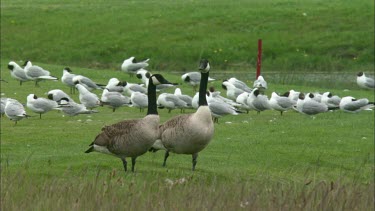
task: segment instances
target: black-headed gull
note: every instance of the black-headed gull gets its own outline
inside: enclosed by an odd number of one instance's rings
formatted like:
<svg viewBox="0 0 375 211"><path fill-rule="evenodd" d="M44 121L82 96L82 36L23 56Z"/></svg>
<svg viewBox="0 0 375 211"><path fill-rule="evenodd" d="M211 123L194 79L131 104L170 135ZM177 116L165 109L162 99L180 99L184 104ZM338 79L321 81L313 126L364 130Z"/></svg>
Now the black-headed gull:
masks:
<svg viewBox="0 0 375 211"><path fill-rule="evenodd" d="M62 98L62 99L58 101L58 104L63 106L57 108L57 110L61 110L64 113L69 116L75 116L81 114L89 114L96 113L99 111L93 110L89 110L82 104L75 103L74 101L71 101L67 98Z"/></svg>
<svg viewBox="0 0 375 211"><path fill-rule="evenodd" d="M129 105L131 104L131 101L129 97L123 95L119 92L114 91L110 92L108 89L104 89L101 98L101 104L110 106L113 110L114 113L116 109L122 106Z"/></svg>
<svg viewBox="0 0 375 211"><path fill-rule="evenodd" d="M212 115L214 123L218 123L219 118L223 116L230 115L237 115L242 112L239 111L233 106L225 102L219 98L214 98L210 92L207 92L207 97L206 97L208 105Z"/></svg>
<svg viewBox="0 0 375 211"><path fill-rule="evenodd" d="M373 78L367 77L366 76L364 72L359 72L357 75L357 83L359 87L366 89L373 89L371 90L375 89L375 82Z"/></svg>
<svg viewBox="0 0 375 211"><path fill-rule="evenodd" d="M132 78L133 74L136 74L137 72L137 71L150 65L148 63L149 59L147 59L143 61L137 61L134 56L133 56L129 58L125 60L124 60L121 66L121 71L128 73Z"/></svg>
<svg viewBox="0 0 375 211"><path fill-rule="evenodd" d="M328 106L313 99L314 97L315 96L311 93L305 96L303 93L299 93L299 98L296 105L295 110L303 114L310 115L317 115L315 114L323 113L328 111Z"/></svg>
<svg viewBox="0 0 375 211"><path fill-rule="evenodd" d="M256 110L259 115L261 111L270 110L271 108L268 97L265 95L261 94L260 90L257 88L255 88L250 94L247 100L247 104L254 110Z"/></svg>
<svg viewBox="0 0 375 211"><path fill-rule="evenodd" d="M108 82L105 88L106 89L110 92L117 92L122 93L124 90L124 83L119 80L116 78L111 78Z"/></svg>
<svg viewBox="0 0 375 211"><path fill-rule="evenodd" d="M363 110L369 110L373 108L374 107L374 103L369 101L367 98L357 99L353 97L349 96L342 98L339 105L340 109L344 111L344 112L355 113L359 112Z"/></svg>
<svg viewBox="0 0 375 211"><path fill-rule="evenodd" d="M247 86L246 83L243 82L243 81L236 79L238 78L233 77L225 80L223 81L227 81L232 84L237 88L249 93L253 90Z"/></svg>
<svg viewBox="0 0 375 211"><path fill-rule="evenodd" d="M143 84L139 85L140 84L131 83L124 81L123 83L124 87L124 91L126 95L131 96L132 93L134 92L138 92L146 94L147 93L147 89Z"/></svg>
<svg viewBox="0 0 375 211"><path fill-rule="evenodd" d="M189 107L186 102L182 100L177 96L173 94L167 93L164 93L160 94L157 100L157 103L158 107L163 108L167 108L169 113L174 109L184 109Z"/></svg>
<svg viewBox="0 0 375 211"><path fill-rule="evenodd" d="M62 83L68 86L69 88L70 86L70 94L75 93L75 84L73 80L74 77L78 75L72 73L72 71L69 67L65 67L63 70L63 74L61 78Z"/></svg>
<svg viewBox="0 0 375 211"><path fill-rule="evenodd" d="M17 123L17 122L23 119L31 116L27 115L24 107L21 103L14 99L8 98L5 105L4 111L6 116L11 120L15 122L16 125Z"/></svg>
<svg viewBox="0 0 375 211"><path fill-rule="evenodd" d="M183 74L181 77L182 81L187 83L193 87L195 91L198 86L199 86L201 78L201 73L199 72L190 72ZM215 81L215 79L209 77L208 80L208 82Z"/></svg>
<svg viewBox="0 0 375 211"><path fill-rule="evenodd" d="M58 107L58 103L55 101L49 99L37 97L35 94L29 94L27 97L27 102L26 106L32 111L39 114L41 119L42 114L57 108Z"/></svg>
<svg viewBox="0 0 375 211"><path fill-rule="evenodd" d="M329 109L332 109L339 108L339 106L341 99L340 97L336 95L332 95L332 93L330 92L326 92L322 94L321 103L323 103L327 105Z"/></svg>
<svg viewBox="0 0 375 211"><path fill-rule="evenodd" d="M63 91L59 89L54 89L47 92L47 98L51 100L56 101L56 102L62 99L63 98L68 98L70 102L71 101L74 101L70 96Z"/></svg>
<svg viewBox="0 0 375 211"><path fill-rule="evenodd" d="M239 95L243 93L245 91L236 87L231 83L227 81L223 81L222 84L222 88L226 90L226 94L228 98L235 101Z"/></svg>
<svg viewBox="0 0 375 211"><path fill-rule="evenodd" d="M179 98L185 102L186 102L188 108L192 108L192 97L188 95L182 94L182 92L180 88L176 88L174 94L175 95ZM182 108L181 112L185 111Z"/></svg>
<svg viewBox="0 0 375 211"><path fill-rule="evenodd" d="M279 96L276 92L272 92L271 97L269 101L269 103L272 109L279 111L280 111L280 114L283 115L283 112L288 110L292 108L295 103L294 102L294 101L285 96Z"/></svg>
<svg viewBox="0 0 375 211"><path fill-rule="evenodd" d="M13 78L19 81L21 86L23 81L24 82L31 80L26 76L26 74L23 68L19 66L16 62L12 61L11 60L8 64L8 68L10 71L12 79Z"/></svg>
<svg viewBox="0 0 375 211"><path fill-rule="evenodd" d="M138 92L133 92L131 95L130 100L131 98L131 107L135 107L140 109L140 113L141 112L146 108L148 107L148 96L146 94Z"/></svg>
<svg viewBox="0 0 375 211"><path fill-rule="evenodd" d="M76 88L78 89L79 93L79 99L80 101L86 108L91 109L92 109L100 105L100 101L98 96L95 94L86 89L83 85L79 84L76 84Z"/></svg>
<svg viewBox="0 0 375 211"><path fill-rule="evenodd" d="M264 91L263 90L268 88L267 82L265 80L263 76L259 75L257 79L254 81L253 86L254 88L258 88L260 91Z"/></svg>
<svg viewBox="0 0 375 211"><path fill-rule="evenodd" d="M78 84L80 84L84 86L87 90L91 91L97 89L104 89L102 88L106 86L105 85L96 83L94 81L87 77L80 75L75 75L77 76L73 77L73 81L75 85Z"/></svg>
<svg viewBox="0 0 375 211"><path fill-rule="evenodd" d="M44 80L58 80L58 78L53 76L51 76L49 71L44 69L39 66L34 65L30 62L32 61L26 61L24 65L24 69L26 76L29 80L34 80L35 82L35 86L38 86L38 82Z"/></svg>

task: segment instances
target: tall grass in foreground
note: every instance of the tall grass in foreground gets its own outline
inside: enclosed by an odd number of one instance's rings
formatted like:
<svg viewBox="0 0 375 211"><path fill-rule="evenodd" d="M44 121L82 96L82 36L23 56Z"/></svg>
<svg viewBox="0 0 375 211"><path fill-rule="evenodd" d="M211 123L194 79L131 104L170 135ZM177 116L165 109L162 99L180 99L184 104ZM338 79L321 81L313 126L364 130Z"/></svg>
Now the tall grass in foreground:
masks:
<svg viewBox="0 0 375 211"><path fill-rule="evenodd" d="M205 178L193 175L177 179L163 179L157 174L150 174L148 179L142 181L136 180L137 174L128 174L124 177L122 172L113 171L108 173L98 170L95 177L87 178L85 170L73 180L68 180L63 177L55 178L39 181L29 177L27 171L19 171L15 175L4 169L2 173L1 206L2 210L238 210L242 208L248 210L374 210L374 183L364 185L354 180L350 183L341 183L340 180L334 181L328 181L282 182L271 181L266 178L260 182L244 181L235 178L231 181L224 182L213 176Z"/></svg>

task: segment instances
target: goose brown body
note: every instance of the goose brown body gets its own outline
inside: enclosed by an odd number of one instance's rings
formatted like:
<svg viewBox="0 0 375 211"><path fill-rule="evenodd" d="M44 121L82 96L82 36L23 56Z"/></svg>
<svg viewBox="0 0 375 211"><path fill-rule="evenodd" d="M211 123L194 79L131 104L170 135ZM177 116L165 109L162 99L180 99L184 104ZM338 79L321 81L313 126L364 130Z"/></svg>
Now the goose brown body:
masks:
<svg viewBox="0 0 375 211"><path fill-rule="evenodd" d="M214 133L214 125L212 119L211 112L208 106L206 98L206 93L210 67L207 60L203 59L200 63L199 67L202 76L201 78L199 90L199 107L195 113L191 114L180 115L169 120L160 126L160 136L162 144L166 150L164 158L163 166L166 166L166 162L170 152L181 154L192 154L192 170L194 170L197 162L198 153L204 149L208 145L212 138Z"/></svg>
<svg viewBox="0 0 375 211"><path fill-rule="evenodd" d="M160 127L161 133L161 139L164 146L167 150L179 154L192 154L197 153L204 149L208 144L212 138L214 130L211 113L208 106L200 106L196 113L185 115L181 115L173 118L166 122Z"/></svg>
<svg viewBox="0 0 375 211"><path fill-rule="evenodd" d="M108 153L120 158L133 157L137 157L145 153L153 144L155 140L159 138L159 125L160 119L158 115L148 115L142 119L138 119L128 120L122 121L109 126L104 126L100 134L96 136L95 141L90 145L99 151L100 147L104 147L108 149Z"/></svg>

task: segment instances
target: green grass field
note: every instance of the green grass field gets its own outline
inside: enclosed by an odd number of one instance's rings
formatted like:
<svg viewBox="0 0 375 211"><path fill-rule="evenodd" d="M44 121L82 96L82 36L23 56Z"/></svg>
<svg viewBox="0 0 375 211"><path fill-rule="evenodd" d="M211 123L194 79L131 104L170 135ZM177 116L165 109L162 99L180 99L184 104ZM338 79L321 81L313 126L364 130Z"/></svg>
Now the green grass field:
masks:
<svg viewBox="0 0 375 211"><path fill-rule="evenodd" d="M106 107L99 107L97 114L69 117L55 111L42 115L42 119L27 109L28 114L35 116L15 124L6 117L1 117L1 210L8 210L147 210L318 210L374 210L374 110L353 114L336 111L317 115L315 119L290 111L281 116L277 111L266 111L258 115L254 112L221 118L219 124L215 124L215 135L208 147L200 153L196 171L191 172L191 156L171 154L166 167L162 167L164 152L148 153L138 158L135 173L124 173L120 159L97 153L83 153L102 127L126 119L141 118L146 114L134 108L121 108L114 112ZM75 73L84 75L104 84L113 77L132 82L140 82L118 70L123 60L132 55L142 58L151 57L149 71L162 73L168 80L181 83L180 75L187 70L196 70L200 57L210 58L212 66L210 76L219 80L211 84L225 96L220 83L222 79L235 76L251 85L255 75L257 39L262 38L264 43L263 74L269 84L268 96L272 91L283 92L292 89L304 92L317 91L321 92L330 91L340 96L375 99L374 92L360 89L355 85L355 75L358 70L366 71L372 76L374 56L373 38L373 2L365 1L256 1L238 1L234 3L206 1L129 1L125 2L89 1L1 1L1 78L9 82L1 82L1 97L10 97L26 104L26 96L31 93L44 98L49 90L59 88L69 93L69 89L59 81L42 82L37 88L32 81L21 85L10 76L7 64L11 59L20 64L26 59L51 71L52 75L61 77L63 68L69 66ZM180 113L176 109L171 113L159 109L161 123ZM185 94L193 95L193 89L182 83L181 88ZM71 96L78 101L78 94Z"/></svg>

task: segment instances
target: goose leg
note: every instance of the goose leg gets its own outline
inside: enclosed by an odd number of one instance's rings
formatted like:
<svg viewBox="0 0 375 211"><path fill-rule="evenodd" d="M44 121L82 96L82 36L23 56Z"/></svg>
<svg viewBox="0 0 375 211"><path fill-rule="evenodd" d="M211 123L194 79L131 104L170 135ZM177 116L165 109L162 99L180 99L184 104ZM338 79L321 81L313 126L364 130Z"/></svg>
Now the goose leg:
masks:
<svg viewBox="0 0 375 211"><path fill-rule="evenodd" d="M132 172L134 172L135 165L136 161L136 157L132 157Z"/></svg>
<svg viewBox="0 0 375 211"><path fill-rule="evenodd" d="M166 151L164 158L163 167L167 166L166 165L166 161L169 156L169 151Z"/></svg>
<svg viewBox="0 0 375 211"><path fill-rule="evenodd" d="M192 162L193 166L192 167L192 171L196 170L195 169L195 165L196 167L197 161L198 153L194 153L193 155L192 153Z"/></svg>
<svg viewBox="0 0 375 211"><path fill-rule="evenodd" d="M127 170L127 160L126 162L125 158L121 158L121 159L123 163L123 166L126 173Z"/></svg>

